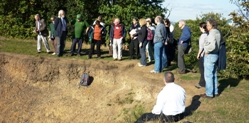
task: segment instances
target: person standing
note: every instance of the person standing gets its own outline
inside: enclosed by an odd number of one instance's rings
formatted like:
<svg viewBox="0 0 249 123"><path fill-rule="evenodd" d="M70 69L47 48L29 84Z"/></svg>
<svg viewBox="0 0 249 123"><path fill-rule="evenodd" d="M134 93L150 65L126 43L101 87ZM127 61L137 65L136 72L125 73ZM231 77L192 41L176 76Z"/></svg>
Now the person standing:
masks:
<svg viewBox="0 0 249 123"><path fill-rule="evenodd" d="M77 55L80 56L81 56L81 52L83 40L85 34L86 34L89 24L85 21L82 20L82 18L81 14L77 14L76 18L77 19L73 21L72 20L71 25L73 29L73 41L71 47L70 55L73 56L75 49L77 41L78 42L78 46Z"/></svg>
<svg viewBox="0 0 249 123"><path fill-rule="evenodd" d="M130 59L135 59L133 58L139 59L139 43L137 34L138 30L139 32L140 26L138 22L138 19L137 18L133 18L133 21L131 26L130 27L129 33L130 35L130 40L129 49L130 55Z"/></svg>
<svg viewBox="0 0 249 123"><path fill-rule="evenodd" d="M185 25L187 24L186 23L185 20L180 20L178 24L179 28L182 29L182 33L179 39L178 44L178 66L179 68L178 73L180 74L184 74L186 73L185 69L186 70L184 58L184 55L186 51L188 46L189 46L191 39L191 32L189 27Z"/></svg>
<svg viewBox="0 0 249 123"><path fill-rule="evenodd" d="M209 34L208 35L204 42L204 54L205 52L204 61L204 77L206 82L205 89L206 87L206 92L207 93L199 95L203 98L212 98L215 96L219 96L218 89L218 83L217 74L216 65L218 58L219 49L220 45L220 42L222 38L221 34L219 30L217 30L217 22L213 19L209 19L207 22L207 29Z"/></svg>
<svg viewBox="0 0 249 123"><path fill-rule="evenodd" d="M164 21L164 23L166 27L166 29L168 34L167 35L167 39L168 45L166 47L166 51L165 51L167 56L167 60L169 61L167 61L168 65L166 66L170 66L172 61L173 61L175 56L175 52L174 37L174 27L171 23L167 17Z"/></svg>
<svg viewBox="0 0 249 123"><path fill-rule="evenodd" d="M60 57L62 56L64 51L66 38L67 32L68 32L67 27L67 22L68 22L65 16L65 12L62 10L61 9L58 13L58 18L55 19L54 27L55 27L56 34L55 38L56 36L57 48L57 56Z"/></svg>
<svg viewBox="0 0 249 123"><path fill-rule="evenodd" d="M148 40L147 38L148 42L146 46L146 50L148 54L148 61L150 62L154 59L153 56L153 38L155 34L155 28L156 27L152 26L152 23L151 18L147 18L146 20L147 24L147 28L151 30L153 34L152 40Z"/></svg>
<svg viewBox="0 0 249 123"><path fill-rule="evenodd" d="M36 14L34 18L35 18L35 24L36 26L34 32L36 32L38 34L37 37L37 53L41 53L41 45L42 45L41 41L43 41L45 47L48 54L50 53L50 48L48 42L46 38L47 35L48 37L48 32L46 28L46 24L44 19L40 19L40 15L38 14Z"/></svg>
<svg viewBox="0 0 249 123"><path fill-rule="evenodd" d="M117 17L114 21L114 25L111 26L110 37L110 41L113 45L113 57L114 61L118 60L121 61L122 57L122 41L124 37L125 39L126 33L125 28L123 24L120 23L120 19L118 18Z"/></svg>
<svg viewBox="0 0 249 123"><path fill-rule="evenodd" d="M154 57L155 61L154 68L152 71L149 72L153 73L157 73L162 72L164 67L166 67L167 63L167 57L165 53L165 45L167 45L167 40L166 42L167 36L167 34L166 29L163 23L162 17L161 16L157 16L155 19L155 23L157 24L154 37L153 41L154 43Z"/></svg>
<svg viewBox="0 0 249 123"><path fill-rule="evenodd" d="M56 43L55 36L56 34L54 26L54 20L57 18L53 16L51 18L51 22L49 26L50 28L49 27L50 31L50 35L49 36L54 49L54 53L51 55L56 55L57 51L56 50Z"/></svg>
<svg viewBox="0 0 249 123"><path fill-rule="evenodd" d="M105 23L103 22L103 18L100 14L100 16L98 16L97 20L96 19L93 24L94 26L96 23L96 21L98 21L96 20L100 21L100 25L104 27L105 27Z"/></svg>
<svg viewBox="0 0 249 123"><path fill-rule="evenodd" d="M145 66L147 65L146 54L146 46L148 42L147 39L147 31L146 20L143 18L139 20L139 25L140 23L141 28L138 32L138 38L137 36L139 43L139 48L141 49L139 49L141 57L140 59L140 63L138 63L139 68L140 67Z"/></svg>
<svg viewBox="0 0 249 123"><path fill-rule="evenodd" d="M199 39L199 50L197 55L198 63L199 68L201 76L198 84L194 86L197 88L205 87L204 71L204 41L208 34L207 32L208 32L206 25L206 22L203 22L199 24L199 28L202 34L201 35Z"/></svg>
<svg viewBox="0 0 249 123"><path fill-rule="evenodd" d="M89 39L90 38L92 39L91 43L91 47L88 58L92 58L92 55L94 51L95 44L97 44L97 56L99 60L101 57L100 49L102 37L103 36L107 33L106 32L105 28L101 25L99 20L98 19L95 23L95 25L91 26L88 32Z"/></svg>
<svg viewBox="0 0 249 123"><path fill-rule="evenodd" d="M167 71L164 75L164 82L165 86L164 87L160 92L157 97L156 105L153 108L151 113L146 113L141 116L135 123L143 123L148 121L157 120L161 121L162 122L176 122L184 118L185 106L186 97L186 93L184 89L180 86L174 83L174 74L171 72Z"/></svg>

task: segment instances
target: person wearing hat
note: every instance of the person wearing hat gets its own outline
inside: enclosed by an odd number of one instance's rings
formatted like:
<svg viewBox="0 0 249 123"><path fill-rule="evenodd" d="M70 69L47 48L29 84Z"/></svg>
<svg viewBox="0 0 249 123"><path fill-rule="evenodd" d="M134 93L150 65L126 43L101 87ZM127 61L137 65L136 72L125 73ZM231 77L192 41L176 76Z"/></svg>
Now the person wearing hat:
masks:
<svg viewBox="0 0 249 123"><path fill-rule="evenodd" d="M71 23L71 27L73 32L72 39L73 39L70 52L70 56L73 56L74 53L76 48L76 43L78 43L78 47L77 54L79 56L81 56L81 52L82 44L84 36L86 33L88 29L89 25L85 20L82 20L82 18L81 14L77 14L76 19L77 20L73 20Z"/></svg>

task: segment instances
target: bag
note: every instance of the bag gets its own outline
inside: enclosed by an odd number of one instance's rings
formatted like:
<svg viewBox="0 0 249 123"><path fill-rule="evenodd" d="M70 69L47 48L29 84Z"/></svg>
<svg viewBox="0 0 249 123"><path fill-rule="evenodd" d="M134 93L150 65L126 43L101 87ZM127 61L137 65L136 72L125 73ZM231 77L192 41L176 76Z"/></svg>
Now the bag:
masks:
<svg viewBox="0 0 249 123"><path fill-rule="evenodd" d="M154 36L153 31L151 29L147 28L147 40L149 41L153 40Z"/></svg>
<svg viewBox="0 0 249 123"><path fill-rule="evenodd" d="M80 85L82 86L86 86L90 85L90 82L89 75L85 73L83 74L82 75L80 81Z"/></svg>

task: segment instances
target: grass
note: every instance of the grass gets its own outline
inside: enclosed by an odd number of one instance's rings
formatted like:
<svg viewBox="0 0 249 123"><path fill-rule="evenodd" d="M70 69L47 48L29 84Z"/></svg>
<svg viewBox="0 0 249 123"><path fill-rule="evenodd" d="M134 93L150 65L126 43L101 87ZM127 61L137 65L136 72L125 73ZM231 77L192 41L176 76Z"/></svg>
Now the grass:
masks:
<svg viewBox="0 0 249 123"><path fill-rule="evenodd" d="M181 122L188 121L194 123L249 123L249 117L248 119L249 109L249 85L247 80L243 80L232 78L225 78L219 77L219 91L222 95L218 97L213 99L202 99L197 95L193 96L192 101L190 105L186 107L186 116ZM43 53L39 54L36 53L36 40L31 40L1 39L0 37L0 52L8 52L13 53L30 55L39 57L42 56L57 57L55 56L49 55L45 53L44 45L43 47ZM122 115L123 119L126 123L131 123L141 115L145 110L149 108L149 107L144 108L142 102L135 102L133 99L134 93L131 92L124 95L127 98L121 99L117 98L116 103L121 104L119 105L127 104L127 105L136 103L134 107L125 108L120 112L119 116ZM194 80L199 80L199 74L189 72L187 75L182 75L178 77L183 80L189 81ZM83 44L83 57L72 56L74 57L67 56L63 56L63 58L67 58L80 59L84 60L88 58L86 54L88 48L89 50L89 45ZM102 47L104 52L103 59L106 60L112 60L112 57L108 57L107 51L107 47ZM65 50L69 51L71 45L71 41L67 41ZM106 105L108 106L112 106L112 103ZM128 56L126 51L124 55L125 56ZM124 57L125 60L128 57ZM51 42L49 42L51 47Z"/></svg>

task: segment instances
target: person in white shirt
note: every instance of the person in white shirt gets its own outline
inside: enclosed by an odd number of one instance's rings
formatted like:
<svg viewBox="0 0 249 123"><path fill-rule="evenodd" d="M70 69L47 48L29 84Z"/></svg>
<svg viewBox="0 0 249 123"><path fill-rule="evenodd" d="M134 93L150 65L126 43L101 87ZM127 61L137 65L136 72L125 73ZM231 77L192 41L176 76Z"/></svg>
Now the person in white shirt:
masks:
<svg viewBox="0 0 249 123"><path fill-rule="evenodd" d="M157 99L156 104L153 109L151 113L146 113L141 116L135 123L143 123L147 121L158 120L164 122L176 122L184 118L185 104L186 94L184 89L180 86L174 83L174 76L172 72L167 71L164 75L164 80L165 86L158 95Z"/></svg>

